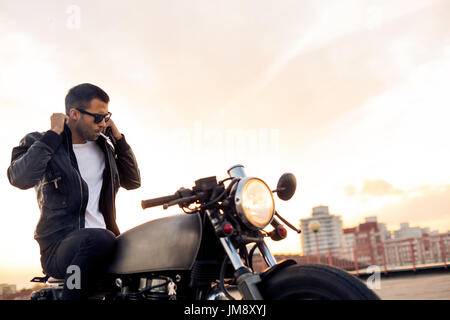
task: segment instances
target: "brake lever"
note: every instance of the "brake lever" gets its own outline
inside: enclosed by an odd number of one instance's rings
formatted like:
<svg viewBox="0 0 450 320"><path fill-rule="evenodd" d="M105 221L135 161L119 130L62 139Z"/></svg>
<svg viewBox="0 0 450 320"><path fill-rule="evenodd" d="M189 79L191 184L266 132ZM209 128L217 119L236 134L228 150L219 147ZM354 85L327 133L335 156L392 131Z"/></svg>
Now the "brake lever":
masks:
<svg viewBox="0 0 450 320"><path fill-rule="evenodd" d="M196 195L192 195L194 196L180 198L169 202L170 203L163 204L163 209L167 209L169 207L177 204L181 206L181 204L190 204L198 200L200 196Z"/></svg>

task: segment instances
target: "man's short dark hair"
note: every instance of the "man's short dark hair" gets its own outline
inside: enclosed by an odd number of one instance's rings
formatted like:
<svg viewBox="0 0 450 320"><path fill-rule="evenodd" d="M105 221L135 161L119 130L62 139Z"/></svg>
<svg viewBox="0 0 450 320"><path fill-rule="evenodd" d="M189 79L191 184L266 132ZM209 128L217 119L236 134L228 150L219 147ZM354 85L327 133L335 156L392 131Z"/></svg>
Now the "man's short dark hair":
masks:
<svg viewBox="0 0 450 320"><path fill-rule="evenodd" d="M84 83L71 88L68 92L65 99L65 104L66 114L69 115L70 108L78 108L85 109L89 108L91 99L96 98L106 103L109 103L109 97L106 92L97 86L89 83Z"/></svg>

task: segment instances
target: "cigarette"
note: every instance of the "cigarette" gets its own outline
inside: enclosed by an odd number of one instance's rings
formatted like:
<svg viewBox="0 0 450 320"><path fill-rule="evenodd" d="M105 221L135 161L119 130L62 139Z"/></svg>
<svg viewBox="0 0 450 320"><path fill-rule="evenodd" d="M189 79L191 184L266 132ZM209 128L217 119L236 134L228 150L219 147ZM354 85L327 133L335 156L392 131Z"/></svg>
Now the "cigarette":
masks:
<svg viewBox="0 0 450 320"><path fill-rule="evenodd" d="M111 146L115 153L115 147L113 143L110 138L101 132L100 131L100 135L106 139L107 143Z"/></svg>

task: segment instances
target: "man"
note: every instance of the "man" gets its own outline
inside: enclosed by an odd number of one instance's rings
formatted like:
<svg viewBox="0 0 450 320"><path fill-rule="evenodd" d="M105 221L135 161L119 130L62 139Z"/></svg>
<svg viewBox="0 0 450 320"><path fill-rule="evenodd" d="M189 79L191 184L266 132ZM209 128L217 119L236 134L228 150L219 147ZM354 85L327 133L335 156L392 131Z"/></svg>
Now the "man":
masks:
<svg viewBox="0 0 450 320"><path fill-rule="evenodd" d="M51 129L44 133L34 132L26 135L12 152L12 160L7 172L10 183L21 189L35 188L41 215L35 231L35 239L39 242L43 271L49 276L65 279L62 299L83 299L87 297L87 291L92 285L98 275L105 271L113 255L116 236L120 234L116 221L115 199L119 186L129 190L140 187L140 174L136 160L132 150L114 123L108 110L109 97L102 89L86 82L70 89L65 99L65 114L55 112L51 117ZM78 286L73 276L78 270L80 278ZM104 137L101 133L109 134L109 140Z"/></svg>

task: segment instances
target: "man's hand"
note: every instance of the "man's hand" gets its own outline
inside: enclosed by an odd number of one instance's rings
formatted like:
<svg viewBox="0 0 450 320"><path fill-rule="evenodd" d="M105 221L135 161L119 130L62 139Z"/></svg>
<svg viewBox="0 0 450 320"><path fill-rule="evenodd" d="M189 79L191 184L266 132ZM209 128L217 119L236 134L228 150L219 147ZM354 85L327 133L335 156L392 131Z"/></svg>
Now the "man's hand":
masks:
<svg viewBox="0 0 450 320"><path fill-rule="evenodd" d="M64 123L66 123L69 119L70 118L66 115L62 113L53 113L51 117L51 130L58 134L60 134L63 132L64 128Z"/></svg>
<svg viewBox="0 0 450 320"><path fill-rule="evenodd" d="M106 123L105 132L108 127L112 128L111 129L111 131L113 135L116 140L120 140L122 137L122 135L117 128L113 120L111 119Z"/></svg>

